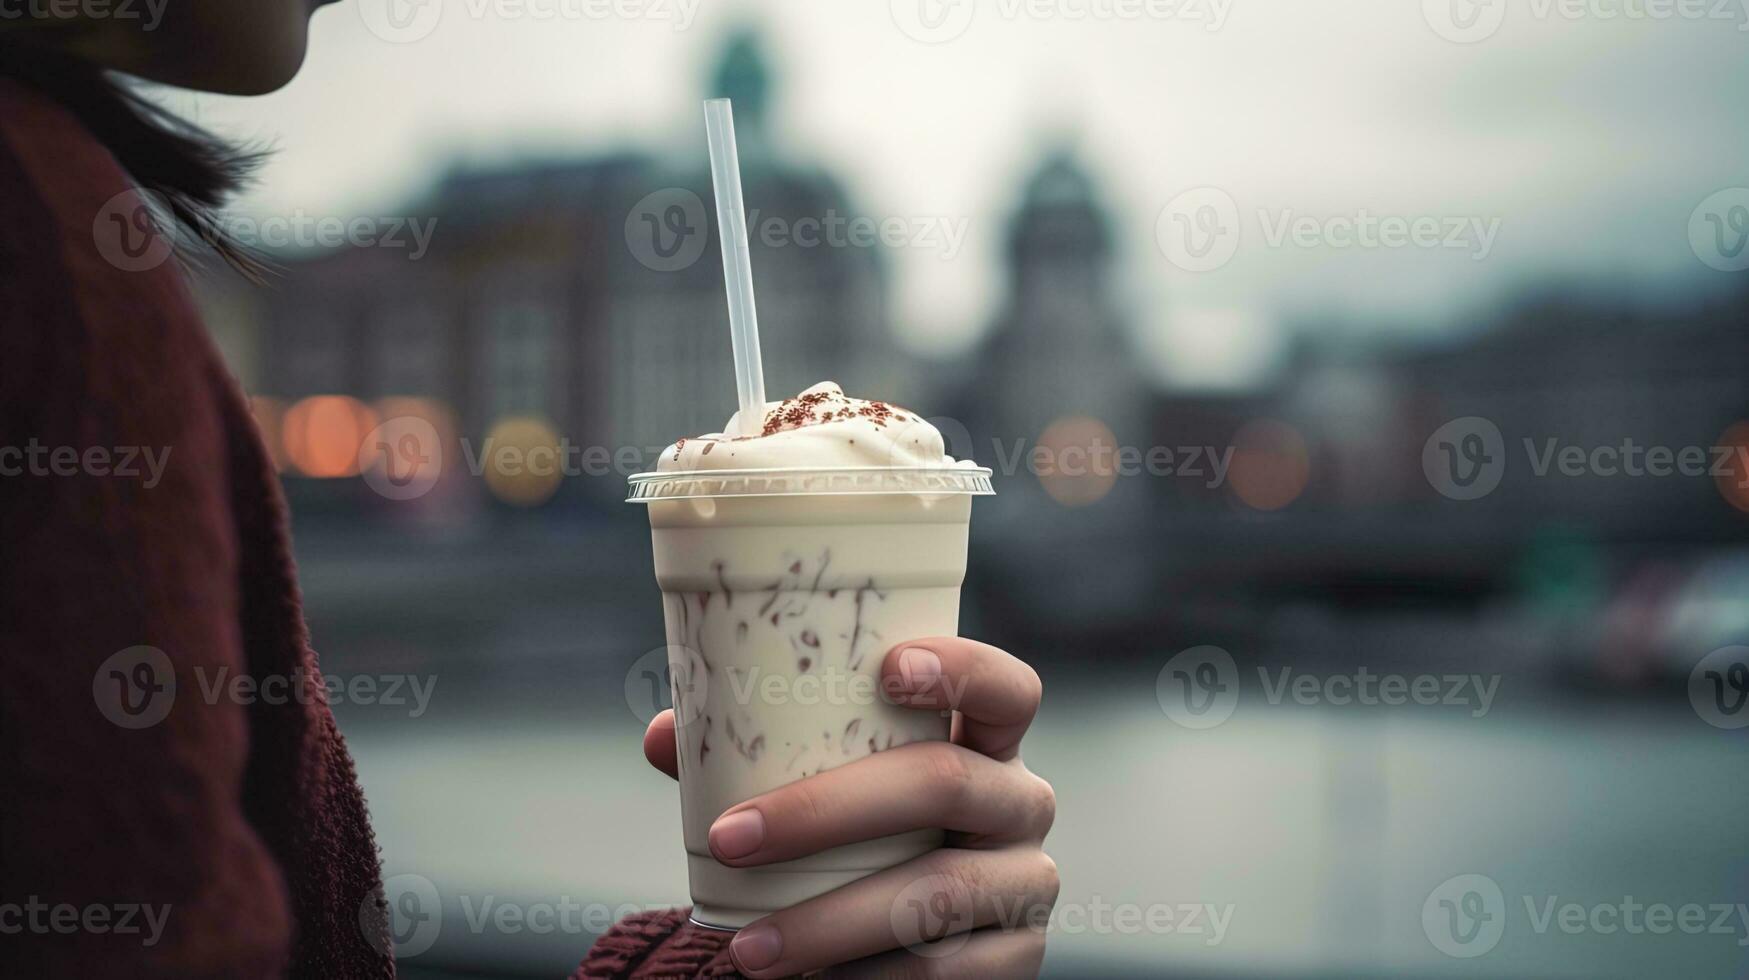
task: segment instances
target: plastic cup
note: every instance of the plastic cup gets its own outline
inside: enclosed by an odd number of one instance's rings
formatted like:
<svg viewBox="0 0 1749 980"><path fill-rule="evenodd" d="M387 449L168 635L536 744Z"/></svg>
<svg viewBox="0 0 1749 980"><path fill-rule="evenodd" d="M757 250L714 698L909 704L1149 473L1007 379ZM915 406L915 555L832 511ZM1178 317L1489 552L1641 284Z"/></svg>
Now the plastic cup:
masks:
<svg viewBox="0 0 1749 980"><path fill-rule="evenodd" d="M738 870L716 862L708 847L708 828L725 809L770 790L902 744L949 737L951 714L894 706L882 688L880 669L888 649L908 639L957 634L960 589L965 576L971 497L992 493L987 468L932 467L700 471L633 475L628 501L648 505L657 581L662 591L676 729L681 805L695 923L728 930L925 853L942 843L941 831L913 832L832 849L797 860Z"/></svg>

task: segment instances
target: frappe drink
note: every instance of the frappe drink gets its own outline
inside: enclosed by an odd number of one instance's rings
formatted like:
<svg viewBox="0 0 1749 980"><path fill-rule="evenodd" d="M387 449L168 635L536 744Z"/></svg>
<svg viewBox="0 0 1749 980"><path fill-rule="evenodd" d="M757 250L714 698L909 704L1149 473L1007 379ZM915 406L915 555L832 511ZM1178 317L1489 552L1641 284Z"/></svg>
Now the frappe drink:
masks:
<svg viewBox="0 0 1749 980"><path fill-rule="evenodd" d="M657 580L662 592L674 704L683 824L695 921L729 930L940 846L941 831L911 832L757 868L733 869L716 862L707 846L708 829L723 810L774 788L909 742L949 737L948 714L894 706L883 692L879 669L889 648L907 639L957 634L959 594L966 566L971 497L991 493L988 470L946 457L940 432L909 410L851 397L825 382L766 408L762 425L743 429L734 417L721 433L683 440L665 451L655 472L632 477L630 500L648 505Z"/></svg>

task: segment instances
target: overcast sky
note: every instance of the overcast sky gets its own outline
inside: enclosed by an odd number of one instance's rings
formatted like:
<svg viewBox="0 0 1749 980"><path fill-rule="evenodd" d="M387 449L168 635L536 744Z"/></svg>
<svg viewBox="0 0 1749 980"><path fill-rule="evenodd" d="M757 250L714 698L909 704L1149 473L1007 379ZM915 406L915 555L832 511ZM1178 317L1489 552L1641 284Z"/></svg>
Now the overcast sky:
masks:
<svg viewBox="0 0 1749 980"><path fill-rule="evenodd" d="M929 246L894 253L900 337L919 351L949 353L974 340L993 309L1002 223L1047 134L1071 133L1119 225L1121 283L1145 350L1165 377L1189 383L1243 383L1269 363L1285 321L1307 312L1336 311L1371 330L1460 328L1467 308L1551 275L1637 288L1698 290L1726 286L1733 275L1704 266L1689 238L1697 205L1717 191L1749 185L1749 0L1701 4L1702 19L1630 17L1646 0L1200 0L426 0L347 0L316 15L307 66L286 90L258 99L176 96L176 104L227 134L271 141L279 151L241 210L254 214L395 215L453 161L626 148L703 154L702 82L726 29L749 22L765 30L776 79L775 124L789 152L838 173L859 212L878 218L965 220L970 233L958 256ZM1433 222L1439 246L1333 247L1356 234L1322 221L1362 215ZM1191 255L1171 243L1213 230L1229 248Z"/></svg>

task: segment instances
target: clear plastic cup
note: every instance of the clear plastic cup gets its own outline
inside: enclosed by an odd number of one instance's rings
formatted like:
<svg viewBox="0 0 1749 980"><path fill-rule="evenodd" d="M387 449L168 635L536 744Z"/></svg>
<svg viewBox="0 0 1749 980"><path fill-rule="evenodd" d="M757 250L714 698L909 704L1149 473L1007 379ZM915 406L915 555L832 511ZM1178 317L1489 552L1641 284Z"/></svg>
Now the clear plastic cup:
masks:
<svg viewBox="0 0 1749 980"><path fill-rule="evenodd" d="M631 477L628 501L648 505L656 575L662 593L677 732L680 790L694 922L728 930L939 847L941 831L919 831L841 847L792 861L749 869L728 868L714 860L707 843L708 827L727 808L782 785L906 743L949 737L950 715L894 706L883 695L879 670L889 648L907 639L957 634L959 595L965 572L971 497L992 494L987 468L943 467L728 470L648 473Z"/></svg>

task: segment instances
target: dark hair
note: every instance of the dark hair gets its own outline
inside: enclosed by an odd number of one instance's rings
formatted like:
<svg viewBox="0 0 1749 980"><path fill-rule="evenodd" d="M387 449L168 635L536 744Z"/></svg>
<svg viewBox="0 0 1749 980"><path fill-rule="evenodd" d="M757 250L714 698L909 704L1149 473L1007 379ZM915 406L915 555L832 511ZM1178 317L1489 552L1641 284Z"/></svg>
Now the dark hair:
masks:
<svg viewBox="0 0 1749 980"><path fill-rule="evenodd" d="M198 259L185 245L198 240L244 276L259 283L267 269L266 262L228 234L218 214L223 201L246 184L266 155L261 151L236 147L147 99L115 73L53 47L16 38L0 39L0 75L30 86L63 105L106 147L138 187L153 194L168 213L158 217L174 226L163 229L178 245L178 255L189 265Z"/></svg>

